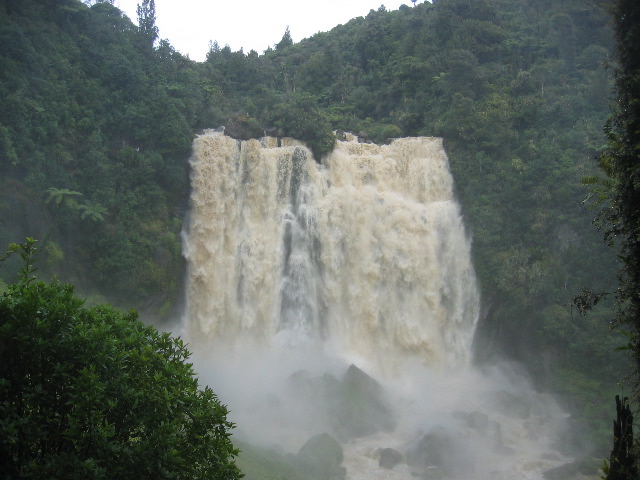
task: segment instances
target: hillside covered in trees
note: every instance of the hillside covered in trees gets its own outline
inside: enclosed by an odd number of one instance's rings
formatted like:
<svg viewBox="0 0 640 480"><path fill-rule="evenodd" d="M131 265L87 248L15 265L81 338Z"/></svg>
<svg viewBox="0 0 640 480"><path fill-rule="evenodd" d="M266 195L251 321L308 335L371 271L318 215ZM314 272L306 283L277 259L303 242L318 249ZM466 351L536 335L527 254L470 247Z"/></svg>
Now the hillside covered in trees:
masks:
<svg viewBox="0 0 640 480"><path fill-rule="evenodd" d="M137 19L140 28L106 0L90 7L77 0L1 0L0 5L0 219L0 245L31 236L40 239L44 253L40 270L76 284L81 295L139 309L160 318L179 310L183 277L180 234L188 206L190 142L201 129L225 125L228 134L237 138L259 137L267 133L299 137L307 142L318 159L332 147L332 130L351 131L368 141L385 142L389 137L443 136L473 247L474 261L482 292L483 313L476 341L476 359L487 362L499 354L528 363L540 386L561 393L589 429L607 428L611 410L602 404L627 370L625 355L612 352L620 342L608 334L608 305L583 318L571 309L571 299L585 287L610 292L615 280L615 266L591 220L594 214L584 203L588 193L580 179L595 173L595 158L605 143L603 127L609 114L611 79L606 67L612 46L606 0L440 0L388 12L384 7L294 45L288 32L265 53L236 51L213 44L204 62L195 62L175 51L167 41L159 40L151 15Z"/></svg>

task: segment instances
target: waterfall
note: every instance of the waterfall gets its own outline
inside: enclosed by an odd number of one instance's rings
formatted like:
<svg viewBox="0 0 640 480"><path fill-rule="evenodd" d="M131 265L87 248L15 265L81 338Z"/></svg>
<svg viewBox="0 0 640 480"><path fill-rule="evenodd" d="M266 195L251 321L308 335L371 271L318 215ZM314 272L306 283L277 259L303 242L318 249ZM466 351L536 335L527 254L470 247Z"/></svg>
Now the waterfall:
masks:
<svg viewBox="0 0 640 480"><path fill-rule="evenodd" d="M310 341L325 342L377 368L376 359L384 358L386 362L407 354L435 363L467 362L478 311L478 299L470 256L470 242L465 234L458 204L453 199L452 182L441 138L403 138L383 146L342 141L322 166L316 163L307 149L291 140L279 147L273 138L243 142L212 132L197 138L194 144L192 214L185 252L190 267L188 292L189 326L202 334L234 342L246 336L270 342L279 340L290 343Z"/></svg>
<svg viewBox="0 0 640 480"><path fill-rule="evenodd" d="M468 239L453 191L453 182L441 139L426 137L397 139L388 145L362 144L356 140L338 142L335 150L318 164L304 145L288 138L241 141L208 130L194 141L190 224L184 236L184 254L188 262L187 308L184 317L184 334L197 351L197 369L235 413L239 432L255 442L275 443L293 452L312 435L329 431L343 443L348 478L411 478L417 474L429 479L435 467L440 478L541 478L541 471L564 463L564 459L547 453L564 413L547 397L534 393L520 377L502 369L480 373L472 367L469 356L480 305ZM391 470L379 467L376 456L382 447L394 447L407 462ZM347 405L355 389L361 388L359 405ZM433 441L448 452L442 458L433 456ZM340 381L336 379L349 364L356 365ZM359 368L373 377L365 382ZM369 426L360 416L371 416Z"/></svg>

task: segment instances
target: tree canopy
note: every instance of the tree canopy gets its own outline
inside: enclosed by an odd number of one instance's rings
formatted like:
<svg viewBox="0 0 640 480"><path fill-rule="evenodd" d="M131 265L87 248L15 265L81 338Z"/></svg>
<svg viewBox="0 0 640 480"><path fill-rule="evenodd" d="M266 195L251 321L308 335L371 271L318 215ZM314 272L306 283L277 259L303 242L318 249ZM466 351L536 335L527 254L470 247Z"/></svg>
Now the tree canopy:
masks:
<svg viewBox="0 0 640 480"><path fill-rule="evenodd" d="M640 3L632 0L617 0L613 2L612 15L616 44L615 51L615 89L618 101L606 128L608 143L599 160L600 169L607 177L607 181L600 182L606 203L600 215L600 220L608 244L616 249L617 256L621 260L618 277L619 285L615 293L617 309L613 326L626 332L628 340L627 347L635 359L634 389L636 409L640 402ZM632 480L638 477L638 446L634 448L633 417L626 398L621 401L616 397L618 418L614 424L614 447L610 456L608 480Z"/></svg>
<svg viewBox="0 0 640 480"><path fill-rule="evenodd" d="M622 262L619 278L620 286L618 291L619 311L618 323L632 329L633 350L640 372L640 6L637 2L626 0L617 0L614 5L613 14L614 29L616 37L616 89L618 100L615 111L606 129L608 136L608 147L603 153L600 159L601 170L613 179L610 207L605 211L606 229L605 233L611 244L619 244Z"/></svg>
<svg viewBox="0 0 640 480"><path fill-rule="evenodd" d="M33 278L34 242L29 239L23 245L12 245L10 252L20 252L25 262L19 281L11 285L0 297L0 478L116 479L131 478L235 480L242 477L233 460L237 452L229 439L233 424L226 419L227 411L209 387L200 388L188 359L190 354L182 341L141 323L134 312L122 313L107 305L88 308L74 294L73 287L56 282L46 283Z"/></svg>

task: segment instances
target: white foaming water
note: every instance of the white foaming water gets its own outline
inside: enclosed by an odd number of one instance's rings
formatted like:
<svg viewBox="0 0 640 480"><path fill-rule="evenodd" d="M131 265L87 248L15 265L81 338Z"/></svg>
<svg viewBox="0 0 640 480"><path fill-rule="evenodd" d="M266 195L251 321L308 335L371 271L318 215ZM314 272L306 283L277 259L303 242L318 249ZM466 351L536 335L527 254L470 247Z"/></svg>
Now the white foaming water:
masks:
<svg viewBox="0 0 640 480"><path fill-rule="evenodd" d="M196 351L196 367L230 408L239 434L256 443L273 444L294 453L310 436L327 431L343 442L348 479L463 478L539 479L543 471L566 462L549 448L564 415L551 399L535 394L522 380L498 370L482 374L470 365L470 351L480 305L468 241L458 206L453 197L453 184L441 138L401 138L386 146L341 141L320 166L302 144L289 139L265 138L241 142L214 132L206 132L194 141L190 226L183 243L189 266L184 334ZM353 363L378 381L390 410L371 410L393 418L393 427L373 417L371 429L361 422L348 431L335 421L341 415L333 399L339 388L337 378ZM404 459L391 468L379 466L381 448L391 448ZM291 374L306 372L303 380L292 387Z"/></svg>

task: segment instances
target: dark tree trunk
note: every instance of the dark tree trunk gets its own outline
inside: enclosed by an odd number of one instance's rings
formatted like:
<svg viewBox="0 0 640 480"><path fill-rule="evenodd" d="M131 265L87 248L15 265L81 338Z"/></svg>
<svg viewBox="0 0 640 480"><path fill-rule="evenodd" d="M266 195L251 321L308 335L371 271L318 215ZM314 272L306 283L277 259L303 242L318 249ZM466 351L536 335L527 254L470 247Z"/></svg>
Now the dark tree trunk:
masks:
<svg viewBox="0 0 640 480"><path fill-rule="evenodd" d="M621 401L619 396L616 394L616 403L617 419L613 422L614 434L614 444L610 456L610 467L606 480L637 480L637 472L633 447L633 416L629 407L627 396Z"/></svg>

